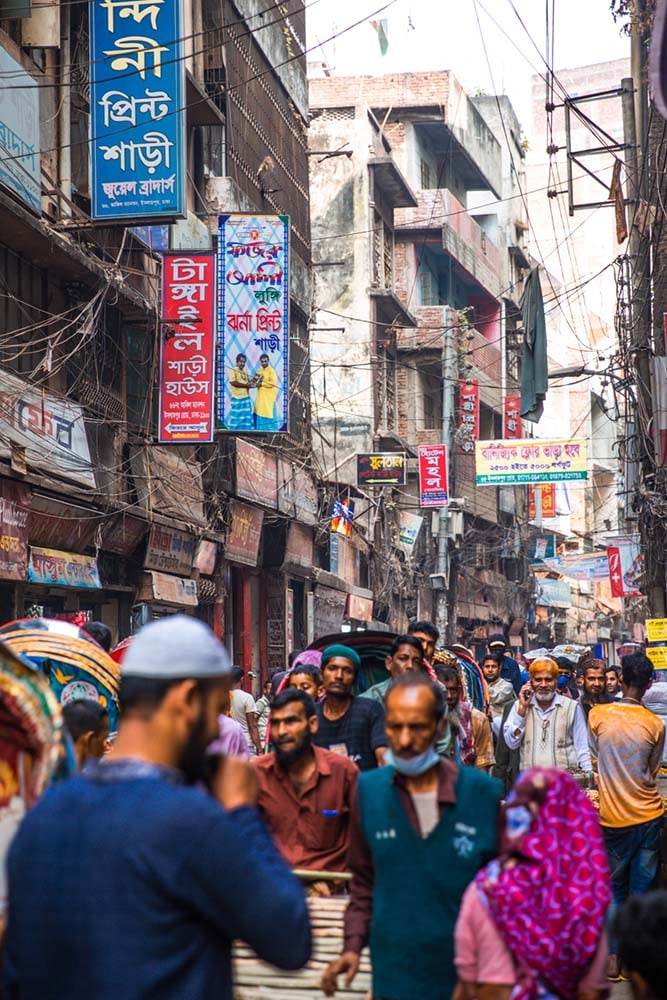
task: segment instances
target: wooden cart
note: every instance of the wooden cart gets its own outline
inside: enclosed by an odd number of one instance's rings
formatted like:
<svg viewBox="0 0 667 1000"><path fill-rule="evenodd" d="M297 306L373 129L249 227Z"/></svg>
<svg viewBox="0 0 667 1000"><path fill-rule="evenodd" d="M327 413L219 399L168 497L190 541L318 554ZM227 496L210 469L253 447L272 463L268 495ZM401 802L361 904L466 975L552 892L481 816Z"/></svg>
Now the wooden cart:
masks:
<svg viewBox="0 0 667 1000"><path fill-rule="evenodd" d="M313 952L310 960L304 969L297 972L283 972L259 960L249 947L241 942L235 942L233 948L234 1000L323 1000L324 995L320 986L321 975L330 962L343 952L343 915L350 897L340 896L325 898L310 896L308 900L313 938ZM340 978L336 996L337 1000L359 1000L370 995L370 957L366 948L361 957L360 969L350 989L345 989ZM326 878L328 873L299 873L310 880ZM340 879L340 873L334 877Z"/></svg>

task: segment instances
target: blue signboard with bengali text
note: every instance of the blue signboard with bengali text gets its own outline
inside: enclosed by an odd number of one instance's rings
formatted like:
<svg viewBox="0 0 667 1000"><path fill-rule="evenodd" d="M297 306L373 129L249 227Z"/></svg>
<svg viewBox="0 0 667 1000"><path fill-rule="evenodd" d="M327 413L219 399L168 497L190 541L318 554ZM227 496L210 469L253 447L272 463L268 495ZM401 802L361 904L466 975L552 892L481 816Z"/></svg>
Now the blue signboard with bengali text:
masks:
<svg viewBox="0 0 667 1000"><path fill-rule="evenodd" d="M39 85L5 49L0 46L0 184L10 189L35 213L41 214L40 120L39 115Z"/></svg>
<svg viewBox="0 0 667 1000"><path fill-rule="evenodd" d="M108 220L177 217L184 216L184 68L179 0L93 0L90 5L91 111L91 211L93 219Z"/></svg>

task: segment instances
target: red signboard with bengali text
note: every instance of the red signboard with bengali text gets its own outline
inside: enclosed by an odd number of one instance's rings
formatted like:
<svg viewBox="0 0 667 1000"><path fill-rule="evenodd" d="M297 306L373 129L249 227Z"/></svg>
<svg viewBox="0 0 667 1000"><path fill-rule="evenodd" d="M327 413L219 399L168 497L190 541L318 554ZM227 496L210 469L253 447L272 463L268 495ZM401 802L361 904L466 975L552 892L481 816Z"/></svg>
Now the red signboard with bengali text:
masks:
<svg viewBox="0 0 667 1000"><path fill-rule="evenodd" d="M477 381L459 383L459 415L457 441L459 454L474 454L475 442L479 437L479 385Z"/></svg>
<svg viewBox="0 0 667 1000"><path fill-rule="evenodd" d="M163 443L209 442L213 440L214 367L216 300L216 259L213 253L173 253L163 255L163 288L161 338L159 440Z"/></svg>
<svg viewBox="0 0 667 1000"><path fill-rule="evenodd" d="M519 396L506 396L504 400L503 421L503 439L520 439L522 435L522 428L520 412L520 406L521 400Z"/></svg>
<svg viewBox="0 0 667 1000"><path fill-rule="evenodd" d="M445 445L425 446L418 447L419 467L419 485L420 507L443 507L448 505L448 483L447 450Z"/></svg>
<svg viewBox="0 0 667 1000"><path fill-rule="evenodd" d="M541 516L544 520L557 517L556 506L556 494L555 483L546 483L539 485L529 485L528 489L529 503L529 520L535 520L536 516L536 496L535 491L539 489L541 496Z"/></svg>

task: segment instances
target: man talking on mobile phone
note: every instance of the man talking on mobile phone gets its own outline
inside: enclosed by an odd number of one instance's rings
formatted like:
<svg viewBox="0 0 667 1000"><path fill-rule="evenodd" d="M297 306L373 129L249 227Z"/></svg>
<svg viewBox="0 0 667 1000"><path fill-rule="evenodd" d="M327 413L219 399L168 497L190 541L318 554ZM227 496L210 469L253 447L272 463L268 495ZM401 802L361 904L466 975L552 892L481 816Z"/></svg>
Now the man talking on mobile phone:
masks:
<svg viewBox="0 0 667 1000"><path fill-rule="evenodd" d="M230 943L236 936L249 944L261 958L285 969L299 969L310 957L310 928L303 890L281 858L256 810L257 782L251 764L239 758L222 757L209 783L211 795L204 790L207 745L218 735L218 716L228 702L232 668L226 651L203 622L177 615L145 626L134 639L123 662L119 697L123 712L114 750L79 776L59 785L28 814L12 845L9 858L9 911L4 953L5 997L47 1000L137 1000L154 996L164 1000L232 1000Z"/></svg>
<svg viewBox="0 0 667 1000"><path fill-rule="evenodd" d="M533 661L529 669L530 680L521 689L517 700L507 716L502 730L508 749L520 749L520 770L524 771L530 768L558 768L574 773L590 774L592 770L586 722L580 704L557 693L559 670L557 663L549 657L539 657Z"/></svg>

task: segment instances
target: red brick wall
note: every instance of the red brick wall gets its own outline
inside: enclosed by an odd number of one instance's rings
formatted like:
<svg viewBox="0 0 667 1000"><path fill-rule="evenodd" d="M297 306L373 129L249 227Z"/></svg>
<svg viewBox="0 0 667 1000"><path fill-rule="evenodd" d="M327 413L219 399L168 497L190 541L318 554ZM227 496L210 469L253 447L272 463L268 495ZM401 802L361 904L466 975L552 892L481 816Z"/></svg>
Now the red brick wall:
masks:
<svg viewBox="0 0 667 1000"><path fill-rule="evenodd" d="M372 108L438 106L443 108L443 118L446 111L449 89L449 71L390 74L379 76L327 77L309 80L311 108L343 107L366 103Z"/></svg>

